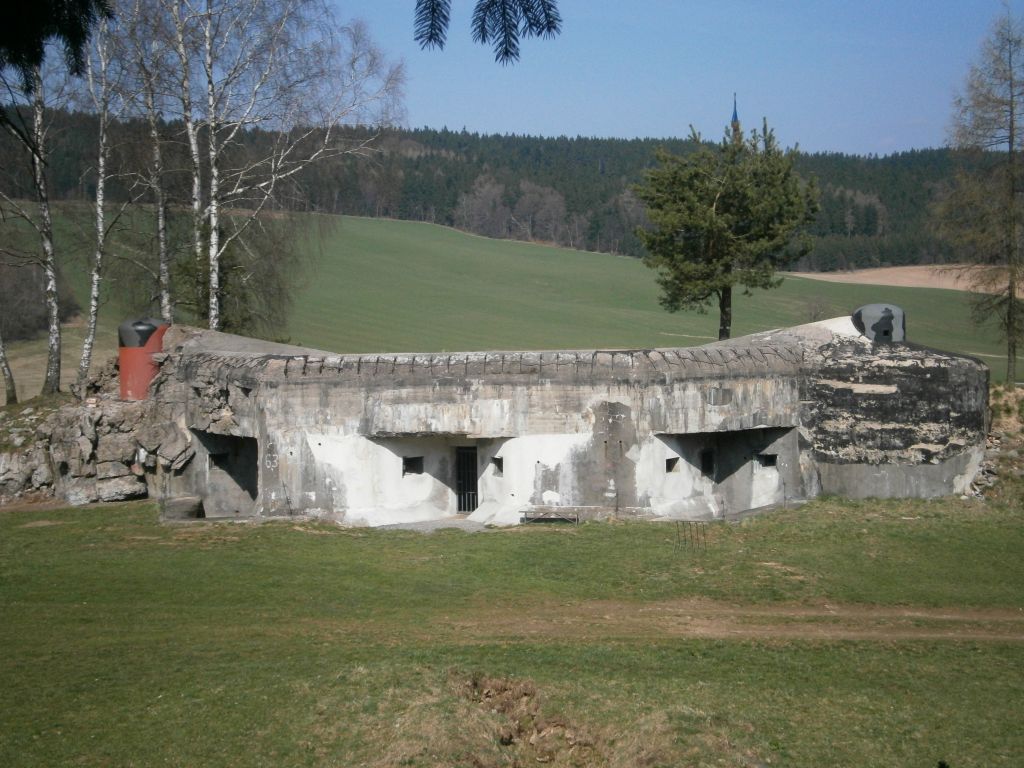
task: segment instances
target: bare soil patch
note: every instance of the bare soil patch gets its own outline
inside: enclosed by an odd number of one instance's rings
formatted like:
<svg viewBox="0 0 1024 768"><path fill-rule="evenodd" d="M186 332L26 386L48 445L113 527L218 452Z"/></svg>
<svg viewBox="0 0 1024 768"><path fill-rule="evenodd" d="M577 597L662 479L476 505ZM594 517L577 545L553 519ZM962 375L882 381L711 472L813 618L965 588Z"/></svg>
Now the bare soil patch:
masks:
<svg viewBox="0 0 1024 768"><path fill-rule="evenodd" d="M641 604L616 601L596 601L570 605L540 605L518 610L503 608L453 622L457 636L487 639L537 638L598 640L603 639L685 637L726 639L899 640L939 639L981 641L1024 642L1024 609L908 608L839 605L805 606L783 605L757 606L727 604L704 600L686 599Z"/></svg>
<svg viewBox="0 0 1024 768"><path fill-rule="evenodd" d="M54 510L66 510L68 506L67 502L61 499L56 499L51 495L36 492L27 494L16 500L5 504L0 504L0 513L13 512L34 512Z"/></svg>
<svg viewBox="0 0 1024 768"><path fill-rule="evenodd" d="M37 520L18 526L22 528L37 528L54 526L63 524L67 521L43 520Z"/></svg>
<svg viewBox="0 0 1024 768"><path fill-rule="evenodd" d="M965 271L950 265L938 266L917 265L856 270L843 272L794 272L786 274L798 277L829 282L904 287L936 288L966 291L970 290L969 280Z"/></svg>
<svg viewBox="0 0 1024 768"><path fill-rule="evenodd" d="M599 752L594 738L562 716L545 712L533 681L475 675L456 684L458 694L483 710L499 716L497 739L502 746L517 745L525 762L551 763L588 766L607 762Z"/></svg>
<svg viewBox="0 0 1024 768"><path fill-rule="evenodd" d="M557 768L618 768L665 765L697 765L700 755L715 754L721 758L717 764L740 765L764 765L755 753L737 747L722 728L706 721L681 744L663 711L616 723L614 727L556 712L532 679L491 676L480 673L467 675L451 669L447 690L437 690L408 704L394 721L393 732L382 740L389 746L372 766L417 765L456 765L477 768L522 768L536 764ZM682 755L695 762L679 762Z"/></svg>

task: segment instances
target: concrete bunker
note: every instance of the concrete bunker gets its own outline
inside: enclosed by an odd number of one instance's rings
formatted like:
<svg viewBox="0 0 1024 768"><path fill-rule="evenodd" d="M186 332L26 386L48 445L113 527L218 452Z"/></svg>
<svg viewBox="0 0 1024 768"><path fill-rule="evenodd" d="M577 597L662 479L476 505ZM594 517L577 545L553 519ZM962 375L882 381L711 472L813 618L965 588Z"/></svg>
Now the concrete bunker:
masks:
<svg viewBox="0 0 1024 768"><path fill-rule="evenodd" d="M159 418L190 429L197 457L177 474L163 474L152 483L166 499L200 495L208 517L314 515L360 526L412 522L462 514L482 523L511 524L548 510L588 520L612 515L706 520L825 493L847 492L922 495L959 491L970 479L985 445L988 370L979 361L899 342L877 343L860 334L848 317L691 348L341 355L270 344L196 329L173 329L154 392Z"/></svg>
<svg viewBox="0 0 1024 768"><path fill-rule="evenodd" d="M354 517L368 524L375 524L385 518L413 521L474 512L480 504L487 478L503 475L493 457L495 441L471 438L457 434L379 435L375 436L315 434L307 437L315 483L319 490L313 492L319 507L345 505Z"/></svg>

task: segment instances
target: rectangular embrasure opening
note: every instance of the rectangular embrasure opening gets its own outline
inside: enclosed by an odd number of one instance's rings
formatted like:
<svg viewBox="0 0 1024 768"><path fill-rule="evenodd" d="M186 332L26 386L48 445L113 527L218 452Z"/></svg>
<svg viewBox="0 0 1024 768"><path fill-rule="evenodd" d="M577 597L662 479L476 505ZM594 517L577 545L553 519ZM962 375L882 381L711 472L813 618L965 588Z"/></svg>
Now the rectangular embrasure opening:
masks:
<svg viewBox="0 0 1024 768"><path fill-rule="evenodd" d="M424 456L409 456L402 459L402 476L413 474L423 474L424 468Z"/></svg>

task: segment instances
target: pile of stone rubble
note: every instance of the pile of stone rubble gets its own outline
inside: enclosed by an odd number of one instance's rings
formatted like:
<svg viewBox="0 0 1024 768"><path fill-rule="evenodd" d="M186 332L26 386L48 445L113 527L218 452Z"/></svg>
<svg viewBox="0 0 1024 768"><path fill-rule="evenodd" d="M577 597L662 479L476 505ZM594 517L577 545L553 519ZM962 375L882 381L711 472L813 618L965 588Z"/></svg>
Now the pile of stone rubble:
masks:
<svg viewBox="0 0 1024 768"><path fill-rule="evenodd" d="M159 421L150 402L122 401L117 398L115 387L92 385L85 400L47 406L33 402L0 409L0 504L57 495L72 504L132 499L148 496L146 474L160 464L164 470L179 470L195 454L187 435L173 424Z"/></svg>
<svg viewBox="0 0 1024 768"><path fill-rule="evenodd" d="M1000 455L1002 442L1001 438L993 434L989 434L986 443L985 457L980 466L977 474L971 484L970 496L982 497L988 489L995 485L998 480L998 459Z"/></svg>

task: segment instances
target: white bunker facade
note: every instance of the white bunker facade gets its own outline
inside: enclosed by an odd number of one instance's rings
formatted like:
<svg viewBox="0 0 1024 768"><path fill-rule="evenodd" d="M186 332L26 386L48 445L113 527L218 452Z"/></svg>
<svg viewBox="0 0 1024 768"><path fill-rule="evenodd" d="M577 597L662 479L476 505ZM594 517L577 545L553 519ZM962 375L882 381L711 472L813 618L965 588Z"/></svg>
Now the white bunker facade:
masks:
<svg viewBox="0 0 1024 768"><path fill-rule="evenodd" d="M929 497L967 491L983 457L987 427L988 368L976 360L901 343L877 344L858 334L849 317L697 347L676 349L337 355L195 329L172 327L166 335L144 422L136 435L149 493L164 500L165 515L227 518L314 515L353 525L375 525L429 520L462 514L483 523L510 524L548 514L587 520L618 515L702 521L829 492L854 497Z"/></svg>

